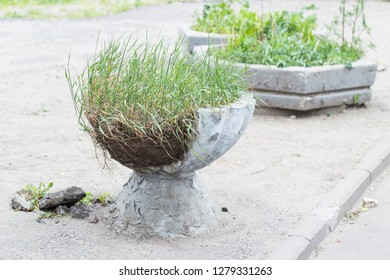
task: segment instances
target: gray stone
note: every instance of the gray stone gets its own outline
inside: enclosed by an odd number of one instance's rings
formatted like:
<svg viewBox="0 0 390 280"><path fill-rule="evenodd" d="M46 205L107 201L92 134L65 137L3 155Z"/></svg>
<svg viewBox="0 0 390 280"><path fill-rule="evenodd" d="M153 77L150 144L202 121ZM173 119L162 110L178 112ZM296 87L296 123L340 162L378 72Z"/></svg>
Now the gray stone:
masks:
<svg viewBox="0 0 390 280"><path fill-rule="evenodd" d="M90 216L88 218L88 222L91 223L95 224L99 222L99 220L97 216L95 215Z"/></svg>
<svg viewBox="0 0 390 280"><path fill-rule="evenodd" d="M70 206L76 203L86 196L86 194L81 188L77 187L70 187L58 192L48 194L41 199L38 203L39 203L39 208L42 210L47 210L54 209L59 206L63 205L68 206Z"/></svg>
<svg viewBox="0 0 390 280"><path fill-rule="evenodd" d="M124 186L115 203L110 207L108 221L111 228L120 233L128 235L143 237L150 237L173 238L198 235L213 230L218 225L215 210L202 189L202 185L195 171L208 165L228 151L241 136L249 123L254 110L255 102L252 95L244 94L239 100L232 104L219 108L202 108L198 110L197 138L182 160L163 167L148 167L141 170L135 170L131 178Z"/></svg>
<svg viewBox="0 0 390 280"><path fill-rule="evenodd" d="M55 208L55 213L60 216L65 216L69 214L70 210L70 208L66 206L57 206L59 207Z"/></svg>
<svg viewBox="0 0 390 280"><path fill-rule="evenodd" d="M13 209L14 209L17 211L23 211L27 212L32 211L34 210L34 206L19 194L15 194L15 195L12 200L11 204Z"/></svg>
<svg viewBox="0 0 390 280"><path fill-rule="evenodd" d="M184 42L187 46L189 51L192 53L195 47L205 45L225 44L231 35L224 34L220 34L201 32L193 30L188 26L185 26L180 28L180 34L183 38Z"/></svg>
<svg viewBox="0 0 390 280"><path fill-rule="evenodd" d="M91 210L86 205L81 203L82 204L77 204L70 207L70 211L69 213L72 218L81 219L83 219L88 218L91 212Z"/></svg>

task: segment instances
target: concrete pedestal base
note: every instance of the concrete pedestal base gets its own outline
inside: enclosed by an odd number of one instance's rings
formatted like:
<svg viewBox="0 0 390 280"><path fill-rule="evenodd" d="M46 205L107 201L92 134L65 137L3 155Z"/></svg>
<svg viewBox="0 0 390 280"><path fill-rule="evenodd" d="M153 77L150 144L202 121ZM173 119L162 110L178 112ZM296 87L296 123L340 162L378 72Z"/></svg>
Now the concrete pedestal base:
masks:
<svg viewBox="0 0 390 280"><path fill-rule="evenodd" d="M202 186L195 172L189 174L178 176L170 174L146 174L135 171L130 179L124 186L116 202L110 209L109 214L110 226L119 233L135 236L148 237L173 238L198 235L214 228L217 224L216 215L208 199L202 190Z"/></svg>

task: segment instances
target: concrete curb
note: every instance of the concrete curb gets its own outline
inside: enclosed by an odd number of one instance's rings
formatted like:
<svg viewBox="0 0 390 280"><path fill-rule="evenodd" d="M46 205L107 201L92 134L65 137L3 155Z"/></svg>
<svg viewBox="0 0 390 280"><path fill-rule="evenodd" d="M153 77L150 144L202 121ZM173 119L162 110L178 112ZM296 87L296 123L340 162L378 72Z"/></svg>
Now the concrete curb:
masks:
<svg viewBox="0 0 390 280"><path fill-rule="evenodd" d="M316 209L309 214L297 228L290 232L288 236L271 254L267 259L274 260L290 260L307 259L311 253L330 232L334 230L339 222L343 217L354 205L360 198L369 185L390 165L390 135L386 135L361 161L334 189L319 205Z"/></svg>

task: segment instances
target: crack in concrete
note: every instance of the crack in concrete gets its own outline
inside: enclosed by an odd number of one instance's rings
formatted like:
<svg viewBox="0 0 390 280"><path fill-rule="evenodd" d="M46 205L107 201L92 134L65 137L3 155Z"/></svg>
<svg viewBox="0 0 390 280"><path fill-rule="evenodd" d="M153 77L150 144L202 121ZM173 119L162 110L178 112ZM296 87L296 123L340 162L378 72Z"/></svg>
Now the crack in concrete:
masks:
<svg viewBox="0 0 390 280"><path fill-rule="evenodd" d="M308 241L310 246L311 243L311 240L303 236L297 235L288 235L288 237L295 237L302 238Z"/></svg>

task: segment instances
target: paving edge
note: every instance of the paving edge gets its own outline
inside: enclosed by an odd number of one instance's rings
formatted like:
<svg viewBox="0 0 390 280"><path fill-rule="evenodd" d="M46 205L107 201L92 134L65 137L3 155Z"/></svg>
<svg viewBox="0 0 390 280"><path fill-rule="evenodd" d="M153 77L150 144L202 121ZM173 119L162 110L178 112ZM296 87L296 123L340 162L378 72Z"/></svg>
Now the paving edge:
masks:
<svg viewBox="0 0 390 280"><path fill-rule="evenodd" d="M288 234L288 236L270 255L267 259L272 260L293 260L308 259L311 253L329 233L335 229L340 220L344 217L345 213L349 211L364 193L367 188L390 164L390 135L387 135L372 149L350 173L341 181L334 188L319 205L319 206L308 215L298 227Z"/></svg>

